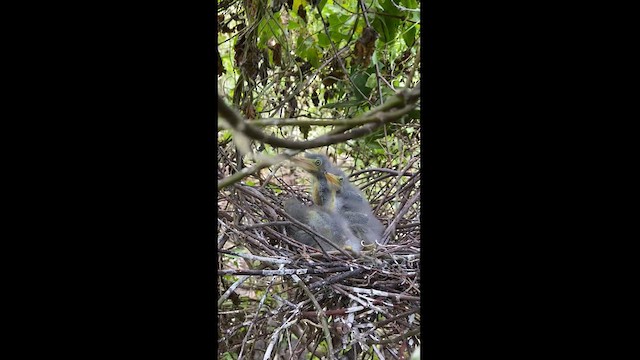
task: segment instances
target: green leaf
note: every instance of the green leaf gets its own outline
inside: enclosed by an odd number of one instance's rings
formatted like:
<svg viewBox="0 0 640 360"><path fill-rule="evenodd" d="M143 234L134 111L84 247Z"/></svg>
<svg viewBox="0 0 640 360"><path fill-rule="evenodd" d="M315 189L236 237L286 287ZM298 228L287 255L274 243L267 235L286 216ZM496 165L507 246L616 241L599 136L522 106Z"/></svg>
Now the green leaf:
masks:
<svg viewBox="0 0 640 360"><path fill-rule="evenodd" d="M368 88L374 89L377 85L377 78L376 73L371 73L368 78L365 85Z"/></svg>
<svg viewBox="0 0 640 360"><path fill-rule="evenodd" d="M400 4L401 4L405 7L411 9L417 9L418 7L417 0L401 0Z"/></svg>
<svg viewBox="0 0 640 360"><path fill-rule="evenodd" d="M309 48L305 54L306 59L314 68L318 68L320 65L319 59L318 52L315 46L313 46Z"/></svg>
<svg viewBox="0 0 640 360"><path fill-rule="evenodd" d="M222 356L223 356L223 360L236 360L238 355L236 354L232 354L228 352L224 352ZM233 356L234 355L236 356Z"/></svg>
<svg viewBox="0 0 640 360"><path fill-rule="evenodd" d="M287 28L290 30L299 29L301 27L299 23L296 21L289 21Z"/></svg>
<svg viewBox="0 0 640 360"><path fill-rule="evenodd" d="M232 134L230 130L223 130L220 132L222 136L219 139L220 142L225 142L231 138Z"/></svg>
<svg viewBox="0 0 640 360"><path fill-rule="evenodd" d="M320 11L322 11L327 3L328 0L321 0L318 5L318 9L319 7Z"/></svg>
<svg viewBox="0 0 640 360"><path fill-rule="evenodd" d="M329 39L325 33L319 33L318 36L318 45L324 48L330 46L330 44Z"/></svg>
<svg viewBox="0 0 640 360"><path fill-rule="evenodd" d="M359 93L356 89L353 89L353 94L356 98L360 100L364 100L360 92L366 97L371 93L372 88L366 86L367 81L371 75L366 72L358 72L352 76L352 80L355 85L360 91Z"/></svg>
<svg viewBox="0 0 640 360"><path fill-rule="evenodd" d="M268 40L273 37L278 38L282 36L282 32L281 25L279 17L280 13L276 14L277 19L263 19L258 26L259 32L258 47L263 48Z"/></svg>
<svg viewBox="0 0 640 360"><path fill-rule="evenodd" d="M414 26L409 29L402 34L403 38L407 47L411 47L414 45L416 33L416 27Z"/></svg>

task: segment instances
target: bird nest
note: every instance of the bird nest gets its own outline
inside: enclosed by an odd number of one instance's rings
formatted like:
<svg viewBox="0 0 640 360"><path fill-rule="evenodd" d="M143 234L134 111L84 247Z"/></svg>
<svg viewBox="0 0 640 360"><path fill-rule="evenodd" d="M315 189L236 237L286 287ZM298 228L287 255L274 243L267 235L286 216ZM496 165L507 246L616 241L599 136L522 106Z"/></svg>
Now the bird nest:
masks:
<svg viewBox="0 0 640 360"><path fill-rule="evenodd" d="M381 220L385 228L383 237L375 248L365 248L359 256L347 251L321 251L298 242L286 232L293 221L283 209L283 201L294 196L311 204L305 185L296 182L307 175L298 170L283 166L256 174L219 191L218 200L218 346L220 359L406 359L420 343L420 200L418 158L413 158L401 169L377 168L354 172L349 179L365 193L377 218ZM232 174L231 165L220 159L217 175L221 178Z"/></svg>

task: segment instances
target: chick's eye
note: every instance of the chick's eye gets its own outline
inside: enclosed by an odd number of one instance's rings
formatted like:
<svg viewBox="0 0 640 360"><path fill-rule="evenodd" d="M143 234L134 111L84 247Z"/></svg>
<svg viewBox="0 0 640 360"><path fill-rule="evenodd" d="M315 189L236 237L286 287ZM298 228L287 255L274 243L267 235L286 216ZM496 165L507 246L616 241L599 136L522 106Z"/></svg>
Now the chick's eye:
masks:
<svg viewBox="0 0 640 360"><path fill-rule="evenodd" d="M316 158L315 163L318 167L319 166L321 165L321 160L317 159Z"/></svg>
<svg viewBox="0 0 640 360"><path fill-rule="evenodd" d="M338 177L339 183L342 184L344 179L342 178L344 177Z"/></svg>

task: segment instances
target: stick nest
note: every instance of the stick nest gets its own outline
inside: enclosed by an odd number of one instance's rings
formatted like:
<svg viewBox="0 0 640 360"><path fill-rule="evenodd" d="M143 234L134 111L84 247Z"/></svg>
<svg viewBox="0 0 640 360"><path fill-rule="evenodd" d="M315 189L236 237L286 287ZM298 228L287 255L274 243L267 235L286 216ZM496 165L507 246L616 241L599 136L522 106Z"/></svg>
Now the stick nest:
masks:
<svg viewBox="0 0 640 360"><path fill-rule="evenodd" d="M387 228L377 248L364 250L360 256L334 251L325 253L300 243L287 235L286 226L292 224L282 205L287 198L294 196L310 204L311 200L301 179L307 178L305 173L287 166L279 166L274 170L266 169L220 191L218 197L218 346L220 359L406 359L420 343L420 176L417 158L411 158L401 169L378 168L354 172L350 178L367 196L377 217ZM218 177L223 178L237 171L223 150L219 156Z"/></svg>

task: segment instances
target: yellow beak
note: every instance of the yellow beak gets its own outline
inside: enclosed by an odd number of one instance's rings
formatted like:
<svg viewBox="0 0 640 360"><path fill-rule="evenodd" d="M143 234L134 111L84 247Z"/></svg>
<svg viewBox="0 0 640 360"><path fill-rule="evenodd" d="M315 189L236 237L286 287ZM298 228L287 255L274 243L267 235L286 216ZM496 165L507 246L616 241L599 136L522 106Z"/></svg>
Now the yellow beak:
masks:
<svg viewBox="0 0 640 360"><path fill-rule="evenodd" d="M325 173L325 176L328 181L328 182L337 187L340 187L342 184L340 178L340 177L330 173Z"/></svg>
<svg viewBox="0 0 640 360"><path fill-rule="evenodd" d="M311 160L299 158L295 158L293 157L289 159L296 165L300 167L309 172L315 172L319 171L319 169L317 165Z"/></svg>

